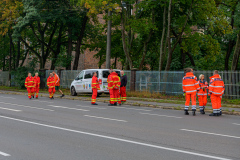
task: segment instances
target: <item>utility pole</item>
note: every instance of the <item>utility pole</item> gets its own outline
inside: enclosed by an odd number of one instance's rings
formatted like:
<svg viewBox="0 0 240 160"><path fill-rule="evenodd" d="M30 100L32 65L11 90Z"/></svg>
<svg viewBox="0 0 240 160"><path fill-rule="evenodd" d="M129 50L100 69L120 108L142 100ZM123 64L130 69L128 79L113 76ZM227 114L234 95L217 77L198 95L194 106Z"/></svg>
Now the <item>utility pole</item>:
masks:
<svg viewBox="0 0 240 160"><path fill-rule="evenodd" d="M106 68L109 69L110 69L110 65L112 64L110 64L111 50L111 27L112 21L111 19L112 11L108 10L108 21L107 36L107 43L106 58Z"/></svg>

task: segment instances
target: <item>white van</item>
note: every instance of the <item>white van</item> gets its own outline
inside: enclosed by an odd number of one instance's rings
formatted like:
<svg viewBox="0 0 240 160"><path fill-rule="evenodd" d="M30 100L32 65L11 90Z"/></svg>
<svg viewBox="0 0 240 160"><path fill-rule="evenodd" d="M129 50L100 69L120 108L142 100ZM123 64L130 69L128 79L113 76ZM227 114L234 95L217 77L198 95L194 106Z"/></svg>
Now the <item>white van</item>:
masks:
<svg viewBox="0 0 240 160"><path fill-rule="evenodd" d="M98 95L100 95L103 93L109 93L109 92L107 88L108 85L107 80L109 74L109 70L107 69L88 69L86 70L82 70L78 75L73 81L71 84L70 88L71 94L72 96L76 96L79 93L92 93L91 83L92 79L93 72L96 72L99 81L103 83L100 84L100 90L98 90ZM120 70L115 70L118 74L120 77Z"/></svg>

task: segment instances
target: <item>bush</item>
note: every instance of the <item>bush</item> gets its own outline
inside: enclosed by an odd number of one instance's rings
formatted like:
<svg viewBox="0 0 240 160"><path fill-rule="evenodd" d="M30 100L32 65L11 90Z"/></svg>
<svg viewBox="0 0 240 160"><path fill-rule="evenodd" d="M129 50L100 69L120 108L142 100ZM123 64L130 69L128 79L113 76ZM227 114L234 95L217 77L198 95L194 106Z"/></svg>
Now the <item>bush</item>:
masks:
<svg viewBox="0 0 240 160"><path fill-rule="evenodd" d="M16 70L11 72L12 78L13 76L12 82L14 82L17 87L22 89L25 88L25 80L29 72L33 74L31 75L34 76L33 73L34 73L34 69L33 68L23 67L18 67Z"/></svg>

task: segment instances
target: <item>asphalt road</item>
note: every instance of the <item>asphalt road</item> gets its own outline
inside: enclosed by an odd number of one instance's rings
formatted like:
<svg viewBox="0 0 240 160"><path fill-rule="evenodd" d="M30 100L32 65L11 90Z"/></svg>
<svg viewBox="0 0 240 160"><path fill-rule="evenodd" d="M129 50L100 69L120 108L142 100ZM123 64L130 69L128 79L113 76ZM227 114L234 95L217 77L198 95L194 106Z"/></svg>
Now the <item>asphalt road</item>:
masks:
<svg viewBox="0 0 240 160"><path fill-rule="evenodd" d="M150 108L127 106L116 107L106 106L107 104L101 103L97 106L90 105L90 102L74 100L58 99L51 100L46 98L41 97L37 100L29 100L27 96L17 95L8 95L0 94L0 160L206 160L210 159L225 160L231 159L234 160L240 159L240 116L224 115L220 117L211 117L197 113L197 116L184 116L183 111L173 110L167 110Z"/></svg>

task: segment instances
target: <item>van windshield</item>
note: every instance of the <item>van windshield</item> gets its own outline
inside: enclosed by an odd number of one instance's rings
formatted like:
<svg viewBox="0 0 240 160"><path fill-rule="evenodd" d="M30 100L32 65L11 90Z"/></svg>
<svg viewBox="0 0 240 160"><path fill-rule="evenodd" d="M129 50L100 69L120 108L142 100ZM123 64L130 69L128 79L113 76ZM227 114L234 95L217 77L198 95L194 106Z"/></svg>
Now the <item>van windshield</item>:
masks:
<svg viewBox="0 0 240 160"><path fill-rule="evenodd" d="M103 78L108 78L109 72L108 70L104 70L103 73ZM120 71L116 71L116 72L120 78Z"/></svg>

